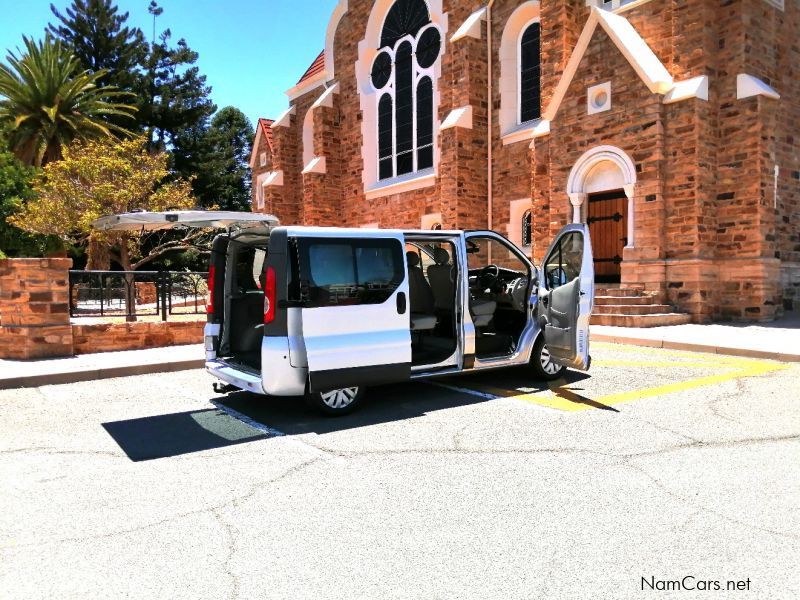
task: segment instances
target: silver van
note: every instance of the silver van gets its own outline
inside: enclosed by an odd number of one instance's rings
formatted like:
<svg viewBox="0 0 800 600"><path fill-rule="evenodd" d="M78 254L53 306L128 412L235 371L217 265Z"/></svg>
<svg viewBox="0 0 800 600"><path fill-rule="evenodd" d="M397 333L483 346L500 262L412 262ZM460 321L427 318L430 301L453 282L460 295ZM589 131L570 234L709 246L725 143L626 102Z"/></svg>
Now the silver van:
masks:
<svg viewBox="0 0 800 600"><path fill-rule="evenodd" d="M95 222L96 229L159 229L178 226L224 228L213 242L209 268L209 296L205 342L207 371L222 381L218 390L240 389L263 395L304 397L326 414L345 414L357 407L369 385L515 366L528 366L534 379L557 379L565 368L589 369L589 323L594 297L594 270L588 226L581 224L566 225L555 238L538 270L517 246L493 231L439 231L282 226L270 215L212 211L177 211L161 213L131 213L102 218Z"/></svg>

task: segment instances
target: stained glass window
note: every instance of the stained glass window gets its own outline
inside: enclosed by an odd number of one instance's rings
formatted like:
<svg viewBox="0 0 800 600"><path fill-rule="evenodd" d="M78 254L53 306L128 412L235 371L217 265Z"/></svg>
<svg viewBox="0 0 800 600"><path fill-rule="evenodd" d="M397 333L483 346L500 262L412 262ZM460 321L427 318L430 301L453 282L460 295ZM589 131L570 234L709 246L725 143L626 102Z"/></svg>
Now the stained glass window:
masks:
<svg viewBox="0 0 800 600"><path fill-rule="evenodd" d="M434 105L433 83L429 70L440 56L442 40L440 32L431 22L426 3L422 0L398 0L388 12L381 35L381 46L371 68L370 77L373 87L381 93L378 99L378 178L383 180L433 167L433 123Z"/></svg>
<svg viewBox="0 0 800 600"><path fill-rule="evenodd" d="M534 22L528 26L521 37L520 48L520 122L525 122L540 118L541 114L540 88L541 74L540 39L540 23Z"/></svg>

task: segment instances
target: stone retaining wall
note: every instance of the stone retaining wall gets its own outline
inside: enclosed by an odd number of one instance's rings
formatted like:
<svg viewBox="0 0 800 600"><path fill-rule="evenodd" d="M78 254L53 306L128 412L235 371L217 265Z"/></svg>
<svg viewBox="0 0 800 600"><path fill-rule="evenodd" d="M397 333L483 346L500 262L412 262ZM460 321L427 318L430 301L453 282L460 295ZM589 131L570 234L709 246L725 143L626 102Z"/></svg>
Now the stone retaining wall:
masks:
<svg viewBox="0 0 800 600"><path fill-rule="evenodd" d="M68 295L68 271L72 264L71 259L0 259L0 358L17 359L26 359L57 356L69 356L73 354L72 331L69 318Z"/></svg>
<svg viewBox="0 0 800 600"><path fill-rule="evenodd" d="M116 351L201 343L203 339L204 320L192 322L157 322L109 323L82 325L78 324L72 325L72 335L74 354L81 354Z"/></svg>
<svg viewBox="0 0 800 600"><path fill-rule="evenodd" d="M29 359L67 356L88 353L140 349L203 342L204 321L201 314L196 321L71 324L69 314L69 270L72 265L71 259L2 259L0 263L0 359Z"/></svg>

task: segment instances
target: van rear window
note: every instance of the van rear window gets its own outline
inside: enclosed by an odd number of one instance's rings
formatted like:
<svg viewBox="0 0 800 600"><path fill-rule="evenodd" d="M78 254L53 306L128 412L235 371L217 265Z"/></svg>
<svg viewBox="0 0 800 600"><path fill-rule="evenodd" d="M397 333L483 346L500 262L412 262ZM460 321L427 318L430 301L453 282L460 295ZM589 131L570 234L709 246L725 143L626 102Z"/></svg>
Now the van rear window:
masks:
<svg viewBox="0 0 800 600"><path fill-rule="evenodd" d="M345 239L297 238L296 243L296 263L289 292L290 299L306 307L340 306L366 304L380 304L388 300L403 281L404 275L403 248L398 239Z"/></svg>

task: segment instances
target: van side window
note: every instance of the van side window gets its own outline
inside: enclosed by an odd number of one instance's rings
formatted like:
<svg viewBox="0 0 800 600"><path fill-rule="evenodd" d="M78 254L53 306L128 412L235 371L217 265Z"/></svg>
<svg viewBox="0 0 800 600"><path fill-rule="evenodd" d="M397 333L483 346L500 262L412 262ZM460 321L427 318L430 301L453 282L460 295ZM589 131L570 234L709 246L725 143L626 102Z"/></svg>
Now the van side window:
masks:
<svg viewBox="0 0 800 600"><path fill-rule="evenodd" d="M402 282L404 277L403 251L399 241L388 239L345 239L297 238L297 249L299 269L297 280L290 283L290 300L299 301L306 307L334 306L368 304L380 304L388 300Z"/></svg>
<svg viewBox="0 0 800 600"><path fill-rule="evenodd" d="M563 236L552 250L545 263L545 279L546 287L551 290L570 282L580 275L583 256L583 236L578 232L573 232Z"/></svg>

